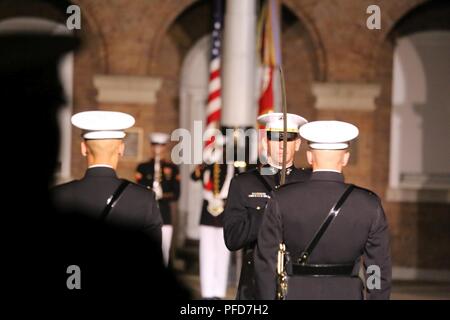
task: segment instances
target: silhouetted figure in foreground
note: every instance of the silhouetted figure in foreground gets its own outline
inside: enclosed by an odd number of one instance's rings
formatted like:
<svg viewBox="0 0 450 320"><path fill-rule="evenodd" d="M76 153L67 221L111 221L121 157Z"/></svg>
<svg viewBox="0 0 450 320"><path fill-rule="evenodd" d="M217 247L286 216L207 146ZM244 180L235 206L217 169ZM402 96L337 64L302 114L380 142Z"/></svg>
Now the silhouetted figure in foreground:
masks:
<svg viewBox="0 0 450 320"><path fill-rule="evenodd" d="M59 142L58 111L64 103L64 97L58 74L58 65L61 55L77 48L78 40L69 35L54 35L50 32L37 34L31 28L0 33L0 78L5 117L17 130L9 131L4 141L5 153L9 162L3 166L7 192L3 197L10 209L5 216L16 220L5 225L14 235L6 246L7 279L12 281L11 296L16 292L20 294L22 299L29 296L35 301L52 299L75 295L89 297L98 302L103 297L113 295L119 299L138 295L148 301L148 305L155 307L154 299L174 300L188 297L188 293L163 265L159 244L134 228L108 224L75 211L62 215L54 209L49 200L49 188L53 183L53 177L56 166ZM67 268L76 264L81 270L81 289L69 289L67 281L72 273Z"/></svg>

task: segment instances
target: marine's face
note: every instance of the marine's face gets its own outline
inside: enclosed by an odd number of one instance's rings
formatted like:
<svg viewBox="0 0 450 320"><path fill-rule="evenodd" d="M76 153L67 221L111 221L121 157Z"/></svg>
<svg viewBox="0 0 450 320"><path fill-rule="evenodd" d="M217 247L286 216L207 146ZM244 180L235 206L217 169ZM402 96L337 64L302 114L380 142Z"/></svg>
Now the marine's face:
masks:
<svg viewBox="0 0 450 320"><path fill-rule="evenodd" d="M166 148L166 146L162 144L153 144L152 142L152 146L155 154L160 155L164 153Z"/></svg>
<svg viewBox="0 0 450 320"><path fill-rule="evenodd" d="M282 165L283 155L283 141L269 141L268 144L268 155L272 160L276 164L281 166ZM294 158L296 141L289 141L287 142L286 153L286 163L288 164L292 162Z"/></svg>
<svg viewBox="0 0 450 320"><path fill-rule="evenodd" d="M278 133L274 134L268 134L266 139L267 143L267 150L269 158L277 165L281 166L283 158L283 140L282 133ZM293 162L295 153L299 149L300 145L300 140L297 134L288 134L287 144L286 151L286 164L289 164Z"/></svg>

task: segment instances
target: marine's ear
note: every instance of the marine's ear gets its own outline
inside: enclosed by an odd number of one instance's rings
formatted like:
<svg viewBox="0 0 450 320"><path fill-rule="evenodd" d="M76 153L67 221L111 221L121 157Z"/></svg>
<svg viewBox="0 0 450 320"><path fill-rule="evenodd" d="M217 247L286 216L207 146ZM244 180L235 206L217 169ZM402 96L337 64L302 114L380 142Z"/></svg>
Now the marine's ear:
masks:
<svg viewBox="0 0 450 320"><path fill-rule="evenodd" d="M124 155L125 145L123 141L122 140L119 146L118 153L121 157L122 156Z"/></svg>
<svg viewBox="0 0 450 320"><path fill-rule="evenodd" d="M350 152L348 151L346 151L343 156L342 159L342 166L345 167L348 163L350 156Z"/></svg>
<svg viewBox="0 0 450 320"><path fill-rule="evenodd" d="M85 157L87 156L88 150L87 146L85 142L86 141L82 141L80 146L81 150L81 154Z"/></svg>
<svg viewBox="0 0 450 320"><path fill-rule="evenodd" d="M307 150L306 154L308 163L310 165L314 164L313 163L313 152L312 154L311 150Z"/></svg>

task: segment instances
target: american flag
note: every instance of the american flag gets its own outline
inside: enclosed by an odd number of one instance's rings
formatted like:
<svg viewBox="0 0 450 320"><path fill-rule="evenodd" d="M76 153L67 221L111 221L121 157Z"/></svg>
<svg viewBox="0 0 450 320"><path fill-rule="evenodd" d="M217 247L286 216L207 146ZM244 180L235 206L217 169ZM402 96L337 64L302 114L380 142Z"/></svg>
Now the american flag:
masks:
<svg viewBox="0 0 450 320"><path fill-rule="evenodd" d="M205 130L216 128L218 130L220 126L221 104L221 48L221 34L223 19L222 4L222 0L214 0L213 5L213 28L211 40L211 50L210 71L208 92L209 92L206 111L206 126ZM205 142L205 152L211 151L215 137L211 136Z"/></svg>

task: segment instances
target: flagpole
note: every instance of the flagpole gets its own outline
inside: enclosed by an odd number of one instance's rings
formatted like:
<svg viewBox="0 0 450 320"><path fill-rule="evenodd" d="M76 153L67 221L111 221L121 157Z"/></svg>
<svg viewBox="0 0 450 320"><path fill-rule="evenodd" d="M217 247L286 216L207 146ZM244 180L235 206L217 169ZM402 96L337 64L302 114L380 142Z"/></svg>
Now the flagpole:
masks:
<svg viewBox="0 0 450 320"><path fill-rule="evenodd" d="M276 0L270 0L271 12L272 10L271 18L271 22L273 30L272 33L275 51L275 63L278 67L280 76L281 91L282 99L283 126L283 144L282 167L280 179L280 185L284 185L286 180L286 176L287 140L287 108L286 95L284 74L282 66L281 48L281 44L280 19L281 19L279 2Z"/></svg>
<svg viewBox="0 0 450 320"><path fill-rule="evenodd" d="M284 75L283 70L281 64L279 66L282 94L282 101L283 123L283 147L282 164L282 168L280 180L280 185L281 185L285 184L286 176L286 166L287 150L286 152L287 144L287 114L286 93L285 88Z"/></svg>

